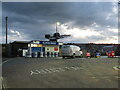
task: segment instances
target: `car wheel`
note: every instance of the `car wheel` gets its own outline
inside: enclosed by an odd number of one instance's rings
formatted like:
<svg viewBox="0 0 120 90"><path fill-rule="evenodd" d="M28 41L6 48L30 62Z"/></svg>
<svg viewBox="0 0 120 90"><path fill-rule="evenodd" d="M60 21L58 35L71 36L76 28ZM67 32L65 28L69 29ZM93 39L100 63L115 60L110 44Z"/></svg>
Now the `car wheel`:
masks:
<svg viewBox="0 0 120 90"><path fill-rule="evenodd" d="M65 59L65 57L62 58Z"/></svg>
<svg viewBox="0 0 120 90"><path fill-rule="evenodd" d="M73 54L72 58L75 58L75 54Z"/></svg>
<svg viewBox="0 0 120 90"><path fill-rule="evenodd" d="M82 56L78 56L81 58L82 58Z"/></svg>

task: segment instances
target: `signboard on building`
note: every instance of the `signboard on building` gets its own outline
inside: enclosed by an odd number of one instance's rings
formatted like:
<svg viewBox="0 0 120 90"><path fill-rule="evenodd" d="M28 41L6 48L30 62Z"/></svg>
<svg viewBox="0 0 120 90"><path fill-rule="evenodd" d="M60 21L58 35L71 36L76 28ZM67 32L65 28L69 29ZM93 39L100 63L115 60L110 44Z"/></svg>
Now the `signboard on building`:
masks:
<svg viewBox="0 0 120 90"><path fill-rule="evenodd" d="M42 47L42 44L28 44L28 47Z"/></svg>
<svg viewBox="0 0 120 90"><path fill-rule="evenodd" d="M40 41L39 44L51 45L58 45L58 42L52 42L44 41Z"/></svg>
<svg viewBox="0 0 120 90"><path fill-rule="evenodd" d="M61 42L59 42L59 45L63 45L63 43Z"/></svg>
<svg viewBox="0 0 120 90"><path fill-rule="evenodd" d="M42 47L33 47L31 48L32 52L41 52L42 51Z"/></svg>
<svg viewBox="0 0 120 90"><path fill-rule="evenodd" d="M54 47L45 47L45 51L48 52L54 52Z"/></svg>
<svg viewBox="0 0 120 90"><path fill-rule="evenodd" d="M54 47L54 51L58 51L58 47Z"/></svg>
<svg viewBox="0 0 120 90"><path fill-rule="evenodd" d="M56 42L44 41L32 41L31 45L32 44L37 44L50 45L63 45L63 43L61 42Z"/></svg>

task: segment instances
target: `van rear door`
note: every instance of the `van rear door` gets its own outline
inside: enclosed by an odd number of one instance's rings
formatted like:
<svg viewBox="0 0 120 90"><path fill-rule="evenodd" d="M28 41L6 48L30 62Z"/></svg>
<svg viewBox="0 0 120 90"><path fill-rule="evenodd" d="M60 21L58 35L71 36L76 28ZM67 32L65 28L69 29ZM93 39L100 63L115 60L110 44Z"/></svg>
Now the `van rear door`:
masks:
<svg viewBox="0 0 120 90"><path fill-rule="evenodd" d="M72 50L73 49L69 46L63 46L62 49L62 54L71 54Z"/></svg>

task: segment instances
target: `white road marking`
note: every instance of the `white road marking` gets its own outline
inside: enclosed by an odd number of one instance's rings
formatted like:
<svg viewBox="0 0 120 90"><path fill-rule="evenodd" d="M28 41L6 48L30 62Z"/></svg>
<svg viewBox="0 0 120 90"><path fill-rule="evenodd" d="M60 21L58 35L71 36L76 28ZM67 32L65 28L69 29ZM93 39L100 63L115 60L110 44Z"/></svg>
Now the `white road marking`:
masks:
<svg viewBox="0 0 120 90"><path fill-rule="evenodd" d="M2 65L12 60L15 60L12 58L7 60L6 60L0 63L0 65Z"/></svg>
<svg viewBox="0 0 120 90"><path fill-rule="evenodd" d="M42 69L41 71L44 73L48 73Z"/></svg>
<svg viewBox="0 0 120 90"><path fill-rule="evenodd" d="M64 67L65 69L70 70L70 68L68 67Z"/></svg>
<svg viewBox="0 0 120 90"><path fill-rule="evenodd" d="M92 78L103 79L109 79L111 77L102 76L104 77L90 77Z"/></svg>
<svg viewBox="0 0 120 90"><path fill-rule="evenodd" d="M53 72L61 72L55 68L54 67Z"/></svg>
<svg viewBox="0 0 120 90"><path fill-rule="evenodd" d="M78 67L70 67L75 70L80 70L82 68Z"/></svg>
<svg viewBox="0 0 120 90"><path fill-rule="evenodd" d="M95 79L97 78L95 77L90 77Z"/></svg>
<svg viewBox="0 0 120 90"><path fill-rule="evenodd" d="M120 70L119 67L120 69L120 66L115 66L112 68L116 70Z"/></svg>
<svg viewBox="0 0 120 90"><path fill-rule="evenodd" d="M38 73L42 73L40 71L36 70Z"/></svg>
<svg viewBox="0 0 120 90"><path fill-rule="evenodd" d="M2 86L3 82L2 84L3 80L3 77L0 77L0 86L1 90L2 90Z"/></svg>
<svg viewBox="0 0 120 90"><path fill-rule="evenodd" d="M119 79L120 77L119 76L115 76L113 77Z"/></svg>
<svg viewBox="0 0 120 90"><path fill-rule="evenodd" d="M61 71L65 71L65 70L61 68L57 68Z"/></svg>
<svg viewBox="0 0 120 90"><path fill-rule="evenodd" d="M11 60L7 60L5 61L0 63L0 65L2 65Z"/></svg>
<svg viewBox="0 0 120 90"><path fill-rule="evenodd" d="M78 67L64 67L62 68L51 68L38 70L32 71L31 69L31 75L36 74L42 74L53 73L62 72L70 70L80 70L84 68Z"/></svg>
<svg viewBox="0 0 120 90"><path fill-rule="evenodd" d="M48 73L52 73L50 70L46 69L45 69Z"/></svg>
<svg viewBox="0 0 120 90"><path fill-rule="evenodd" d="M31 69L31 73L30 71L31 75L35 74L39 74L35 72L34 73Z"/></svg>

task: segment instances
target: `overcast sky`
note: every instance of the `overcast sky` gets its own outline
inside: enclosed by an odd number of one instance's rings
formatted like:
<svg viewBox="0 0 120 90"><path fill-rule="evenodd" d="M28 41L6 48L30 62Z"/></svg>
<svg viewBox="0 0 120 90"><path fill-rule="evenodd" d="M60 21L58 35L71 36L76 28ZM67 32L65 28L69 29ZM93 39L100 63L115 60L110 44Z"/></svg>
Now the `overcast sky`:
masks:
<svg viewBox="0 0 120 90"><path fill-rule="evenodd" d="M8 35L9 33L8 40L10 42L14 41L31 40L48 40L44 38L45 33L46 34L51 34L55 32L55 23L58 22L61 24L58 27L58 31L62 34L71 34L71 36L60 40L58 40L63 42L80 43L118 43L118 7L117 2L3 2L2 5L2 23L3 27L2 28L3 42L5 42L5 17L8 16Z"/></svg>

